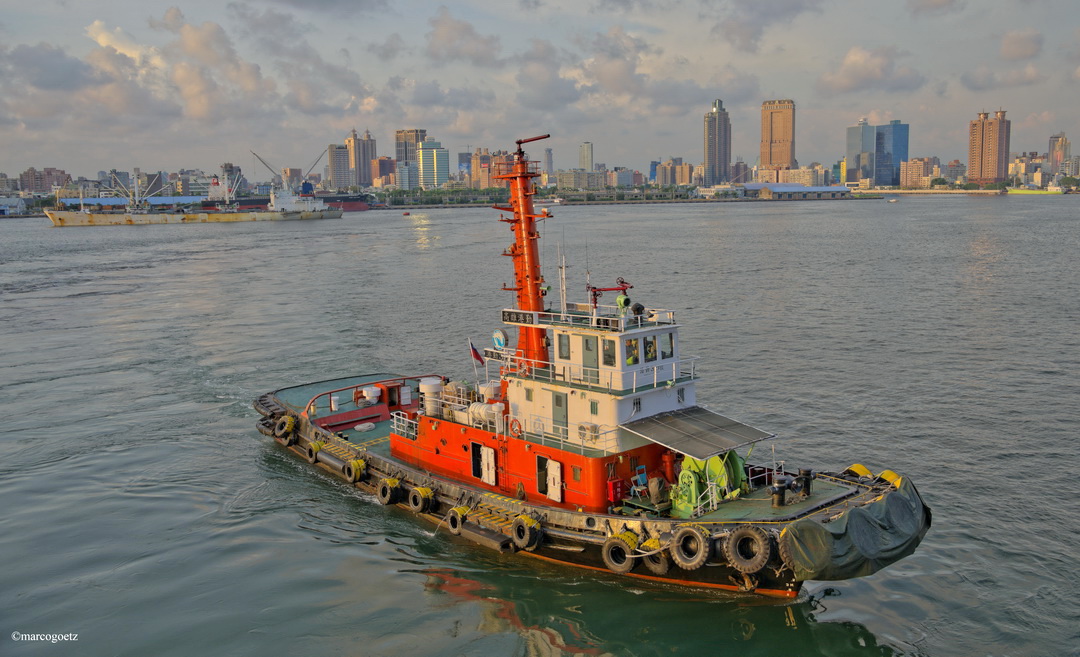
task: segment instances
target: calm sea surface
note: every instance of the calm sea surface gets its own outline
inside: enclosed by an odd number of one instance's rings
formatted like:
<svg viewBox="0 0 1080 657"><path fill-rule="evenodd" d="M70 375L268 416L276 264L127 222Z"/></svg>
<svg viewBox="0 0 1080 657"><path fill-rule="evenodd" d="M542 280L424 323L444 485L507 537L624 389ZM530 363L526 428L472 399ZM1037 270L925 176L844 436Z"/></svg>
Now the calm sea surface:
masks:
<svg viewBox="0 0 1080 657"><path fill-rule="evenodd" d="M726 594L691 594L491 553L381 506L340 481L313 470L256 431L252 398L277 387L372 370L472 377L467 342L486 346L508 297L510 232L493 210L374 211L314 222L52 229L45 218L0 220L0 655L76 655L830 655L1028 656L1080 654L1078 454L1080 419L1080 196L1012 198L903 198L897 203L870 201L558 208L543 228L544 271L556 286L558 245L567 257L571 300L584 300L585 277L604 287L625 276L635 302L677 310L685 354L701 356L699 399L712 408L781 435L775 449L789 466L839 470L855 462L910 475L934 511L934 525L916 554L872 577L836 583L812 581L798 600L784 603ZM78 633L76 643L16 642L12 634Z"/></svg>

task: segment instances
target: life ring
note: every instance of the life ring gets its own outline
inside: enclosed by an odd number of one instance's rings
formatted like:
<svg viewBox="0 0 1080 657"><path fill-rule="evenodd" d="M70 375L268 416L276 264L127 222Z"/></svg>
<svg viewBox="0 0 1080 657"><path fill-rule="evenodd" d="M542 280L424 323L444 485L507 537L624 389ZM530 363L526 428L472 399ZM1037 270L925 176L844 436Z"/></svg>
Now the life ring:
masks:
<svg viewBox="0 0 1080 657"><path fill-rule="evenodd" d="M536 548L540 541L542 530L540 522L528 515L522 514L515 519L511 526L511 539L517 549L531 551Z"/></svg>
<svg viewBox="0 0 1080 657"><path fill-rule="evenodd" d="M322 442L316 441L308 443L306 450L306 458L309 463L314 464L317 462L317 454L324 446Z"/></svg>
<svg viewBox="0 0 1080 657"><path fill-rule="evenodd" d="M362 479L366 470L366 463L364 459L355 459L346 463L344 470L344 474L349 483L356 483Z"/></svg>
<svg viewBox="0 0 1080 657"><path fill-rule="evenodd" d="M447 515L446 522L450 533L456 536L461 534L464 521L469 510L468 507L461 506L451 508Z"/></svg>
<svg viewBox="0 0 1080 657"><path fill-rule="evenodd" d="M729 534L722 543L723 555L733 568L744 574L754 574L763 569L772 556L772 544L769 534L763 529L750 525L741 525Z"/></svg>
<svg viewBox="0 0 1080 657"><path fill-rule="evenodd" d="M636 535L629 531L610 536L604 543L601 550L601 555L605 565L611 571L617 573L628 573L637 565L638 557L633 556L633 552L636 548L638 541Z"/></svg>
<svg viewBox="0 0 1080 657"><path fill-rule="evenodd" d="M673 536L669 549L672 558L679 567L688 571L700 569L712 557L712 542L704 530L694 526L685 526L678 529Z"/></svg>
<svg viewBox="0 0 1080 657"><path fill-rule="evenodd" d="M382 479L377 489L376 496L381 505L389 505L395 503L398 495L398 479Z"/></svg>
<svg viewBox="0 0 1080 657"><path fill-rule="evenodd" d="M665 549L661 549L659 540L653 538L641 544L639 549L652 553L641 556L641 560L649 571L656 576L664 576L670 571L671 565L671 560Z"/></svg>
<svg viewBox="0 0 1080 657"><path fill-rule="evenodd" d="M509 426L509 431L512 436L518 437L522 434L522 430L520 422L516 417L510 421Z"/></svg>
<svg viewBox="0 0 1080 657"><path fill-rule="evenodd" d="M426 487L414 487L409 490L408 501L409 508L415 513L423 513L431 509L433 493L431 489Z"/></svg>

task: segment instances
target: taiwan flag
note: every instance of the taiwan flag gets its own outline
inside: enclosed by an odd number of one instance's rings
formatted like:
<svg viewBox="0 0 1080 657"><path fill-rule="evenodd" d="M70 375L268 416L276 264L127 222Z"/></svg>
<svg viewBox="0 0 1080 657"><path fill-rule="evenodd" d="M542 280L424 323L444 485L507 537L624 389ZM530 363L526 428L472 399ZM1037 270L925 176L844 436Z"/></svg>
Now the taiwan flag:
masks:
<svg viewBox="0 0 1080 657"><path fill-rule="evenodd" d="M485 362L483 358L476 348L475 348L470 339L469 345L472 357L481 364Z"/></svg>

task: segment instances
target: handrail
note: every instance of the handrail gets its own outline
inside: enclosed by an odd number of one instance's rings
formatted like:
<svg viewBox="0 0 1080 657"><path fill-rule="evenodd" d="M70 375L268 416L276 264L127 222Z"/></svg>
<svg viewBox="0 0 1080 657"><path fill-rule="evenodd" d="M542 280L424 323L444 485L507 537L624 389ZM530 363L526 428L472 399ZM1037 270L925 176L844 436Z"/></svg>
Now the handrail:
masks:
<svg viewBox="0 0 1080 657"><path fill-rule="evenodd" d="M506 373L528 379L585 388L593 391L617 394L670 386L697 379L696 362L700 357L692 357L675 360L659 360L654 363L633 366L629 369L592 368L576 363L553 361L533 361L519 357L509 349L488 348L484 351L486 373L489 379L497 379Z"/></svg>

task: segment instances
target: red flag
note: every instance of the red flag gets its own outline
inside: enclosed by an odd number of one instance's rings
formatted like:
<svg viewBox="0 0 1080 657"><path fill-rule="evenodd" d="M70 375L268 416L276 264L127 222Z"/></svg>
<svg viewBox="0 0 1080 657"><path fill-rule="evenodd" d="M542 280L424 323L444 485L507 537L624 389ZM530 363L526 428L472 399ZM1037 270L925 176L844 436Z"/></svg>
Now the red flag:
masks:
<svg viewBox="0 0 1080 657"><path fill-rule="evenodd" d="M473 358L481 364L485 362L483 358L476 348L473 345L470 339L469 345L471 352Z"/></svg>

